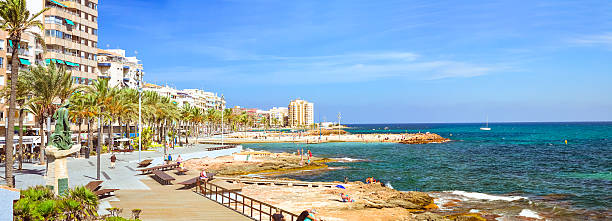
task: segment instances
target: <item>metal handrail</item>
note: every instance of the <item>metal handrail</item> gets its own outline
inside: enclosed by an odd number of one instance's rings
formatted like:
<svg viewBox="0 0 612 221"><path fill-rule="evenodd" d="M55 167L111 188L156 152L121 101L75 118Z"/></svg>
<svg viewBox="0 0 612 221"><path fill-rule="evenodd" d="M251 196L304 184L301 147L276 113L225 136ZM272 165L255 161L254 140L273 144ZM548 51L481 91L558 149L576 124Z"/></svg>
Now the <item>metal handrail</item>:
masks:
<svg viewBox="0 0 612 221"><path fill-rule="evenodd" d="M278 210L285 216L285 220L296 221L298 217L298 215L269 204L227 189L209 182L202 182L199 178L196 182L196 187L195 192L226 207L242 214L254 220L262 221L267 220L271 221L274 209ZM243 208L240 210L240 206Z"/></svg>

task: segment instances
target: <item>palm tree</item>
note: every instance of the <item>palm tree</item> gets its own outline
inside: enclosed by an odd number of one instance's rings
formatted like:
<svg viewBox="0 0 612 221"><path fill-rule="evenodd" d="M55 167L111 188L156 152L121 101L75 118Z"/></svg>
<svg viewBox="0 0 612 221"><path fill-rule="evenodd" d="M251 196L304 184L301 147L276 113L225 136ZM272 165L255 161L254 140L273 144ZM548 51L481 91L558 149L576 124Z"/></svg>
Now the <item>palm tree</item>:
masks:
<svg viewBox="0 0 612 221"><path fill-rule="evenodd" d="M19 79L19 68L18 51L21 40L22 34L28 32L32 28L36 27L43 31L44 27L40 20L36 19L49 8L46 8L32 15L28 9L27 9L25 0L7 0L5 1L0 1L0 27L9 34L9 39L12 43L12 52L11 56L12 70L9 79ZM6 168L5 175L7 183L10 187L14 187L13 172L13 137L11 134L10 139L6 139L5 150L7 160L5 166ZM11 82L10 86L11 90L9 102L9 106L7 124L7 128L14 128L14 123L17 94L17 80ZM40 42L44 42L39 34L31 32Z"/></svg>
<svg viewBox="0 0 612 221"><path fill-rule="evenodd" d="M86 188L82 186L73 188L68 190L63 201L68 203L71 208L70 212L72 213L69 220L85 220L97 217L97 209L99 204L98 197L93 192Z"/></svg>
<svg viewBox="0 0 612 221"><path fill-rule="evenodd" d="M105 112L106 108L110 105L112 97L109 96L110 92L110 88L108 83L108 79L102 79L95 82L92 87L87 87L87 92L92 94L92 98L95 102L97 115L94 116L99 119L103 119L103 117L107 115ZM100 180L100 147L103 141L102 120L100 120L99 128L98 133L98 144L96 149L97 167L97 179Z"/></svg>
<svg viewBox="0 0 612 221"><path fill-rule="evenodd" d="M24 82L27 82L27 87L30 90L32 97L28 105L28 110L37 116L37 120L40 126L40 130L41 142L39 154L40 154L40 163L44 165L44 155L42 150L44 149L44 132L43 127L45 118L51 115L57 106L52 103L58 96L58 91L62 90L62 80L67 73L61 69L57 69L53 61L49 66L45 67L41 66L36 66L30 67L28 71L23 73L22 77Z"/></svg>
<svg viewBox="0 0 612 221"><path fill-rule="evenodd" d="M82 93L75 93L70 99L71 106L69 107L72 120L74 123L78 124L78 133L77 142L79 145L82 144L81 137L82 131L81 129L84 122L87 118L88 114L88 108L86 100L86 96Z"/></svg>
<svg viewBox="0 0 612 221"><path fill-rule="evenodd" d="M30 90L26 81L21 76L18 82L17 93L16 91L17 96L16 101L19 108L19 127L18 125L19 131L19 143L18 147L19 157L18 155L19 164L18 169L21 170L23 161L23 120L26 110L26 104L30 95ZM5 99L10 99L10 88L6 87L1 90L1 96Z"/></svg>

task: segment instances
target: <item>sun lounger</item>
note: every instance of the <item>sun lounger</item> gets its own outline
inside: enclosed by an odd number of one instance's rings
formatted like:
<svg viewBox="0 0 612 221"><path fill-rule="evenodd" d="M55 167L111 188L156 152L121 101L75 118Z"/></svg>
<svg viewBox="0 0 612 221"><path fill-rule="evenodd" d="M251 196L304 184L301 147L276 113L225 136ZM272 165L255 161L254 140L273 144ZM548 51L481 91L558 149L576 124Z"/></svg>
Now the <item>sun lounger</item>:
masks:
<svg viewBox="0 0 612 221"><path fill-rule="evenodd" d="M176 179L160 170L156 170L152 172L154 174L153 178L164 185L169 185L173 184L170 182Z"/></svg>

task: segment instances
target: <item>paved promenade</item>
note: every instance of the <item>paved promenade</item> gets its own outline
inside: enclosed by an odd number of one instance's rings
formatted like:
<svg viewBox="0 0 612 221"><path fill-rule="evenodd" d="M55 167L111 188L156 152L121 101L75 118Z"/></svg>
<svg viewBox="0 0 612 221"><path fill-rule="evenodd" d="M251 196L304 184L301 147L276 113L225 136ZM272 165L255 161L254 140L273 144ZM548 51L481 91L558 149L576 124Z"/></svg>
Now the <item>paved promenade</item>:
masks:
<svg viewBox="0 0 612 221"><path fill-rule="evenodd" d="M145 185L142 180L150 180L150 176L138 176L137 166L138 162L138 151L131 153L116 153L117 160L115 169L109 169L111 153L101 154L101 169L100 180L104 181L101 188L111 188L123 190L150 190L149 186ZM82 158L69 158L67 164L69 171L69 187L84 185L91 181L96 180L96 156L92 156L88 159ZM235 148L210 151L206 151L206 148L220 146L220 145L199 144L191 147L169 148L168 153L172 154L174 159L180 155L185 160L196 158L210 157L212 158L231 154L242 150L242 145ZM22 171L15 170L16 182L16 188L20 189L24 189L28 187L45 184L44 176L46 171L46 166L24 162ZM160 165L163 161L163 148L141 152L141 160L149 159L153 160L151 166ZM104 214L108 213L103 209L110 207L109 201L117 200L116 196L101 200L99 214ZM0 184L5 184L6 182L4 178L5 170L4 164L0 164ZM198 198L202 200L208 200L202 197Z"/></svg>

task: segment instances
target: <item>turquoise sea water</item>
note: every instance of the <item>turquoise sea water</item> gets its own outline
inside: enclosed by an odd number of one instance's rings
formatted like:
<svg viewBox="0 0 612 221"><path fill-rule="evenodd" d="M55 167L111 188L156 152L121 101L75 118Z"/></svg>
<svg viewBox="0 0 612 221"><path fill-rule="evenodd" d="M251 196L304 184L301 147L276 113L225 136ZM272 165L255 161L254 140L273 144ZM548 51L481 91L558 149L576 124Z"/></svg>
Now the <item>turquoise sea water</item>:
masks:
<svg viewBox="0 0 612 221"><path fill-rule="evenodd" d="M384 133L429 132L436 133L454 140L448 143L436 144L411 145L388 143L334 143L312 144L245 144L244 147L260 150L294 152L298 147L311 150L313 154L320 157L361 159L366 161L344 163L330 163L330 167L341 167L342 169L325 171L320 173L301 173L285 175L292 178L304 180L332 180L343 181L345 176L352 180L364 180L368 175L391 184L397 190L448 191L456 190L494 194L517 195L535 198L553 195L562 196L564 202L576 208L599 211L609 211L612 206L612 121L598 123L490 123L491 131L482 131L478 129L484 125L478 124L371 124L350 125L349 133Z"/></svg>

